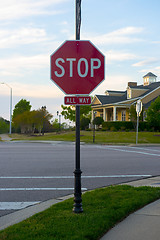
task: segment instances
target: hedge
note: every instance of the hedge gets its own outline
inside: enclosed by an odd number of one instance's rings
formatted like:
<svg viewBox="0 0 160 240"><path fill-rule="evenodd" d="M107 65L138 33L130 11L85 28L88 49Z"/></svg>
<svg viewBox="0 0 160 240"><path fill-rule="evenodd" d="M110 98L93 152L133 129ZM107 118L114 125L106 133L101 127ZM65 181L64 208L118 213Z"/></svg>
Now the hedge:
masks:
<svg viewBox="0 0 160 240"><path fill-rule="evenodd" d="M135 131L136 129L137 124L136 122L126 121L118 121L114 122L110 121L112 122L103 122L102 125L102 130L119 131ZM159 129L155 129L148 124L148 122L141 122L140 120L139 125L139 131L150 131L159 130L160 132L160 127Z"/></svg>

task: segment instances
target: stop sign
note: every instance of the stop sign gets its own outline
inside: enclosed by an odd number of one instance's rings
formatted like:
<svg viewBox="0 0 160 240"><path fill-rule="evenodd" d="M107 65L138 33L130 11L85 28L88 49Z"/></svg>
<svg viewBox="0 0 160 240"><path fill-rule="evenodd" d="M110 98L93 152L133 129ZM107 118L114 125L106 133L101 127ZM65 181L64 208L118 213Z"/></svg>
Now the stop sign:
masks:
<svg viewBox="0 0 160 240"><path fill-rule="evenodd" d="M105 58L103 54L89 41L80 41L74 40L76 41L65 41L51 56L51 78L60 88L63 91L67 94L73 94L77 95L82 94L90 94L104 79L104 66Z"/></svg>

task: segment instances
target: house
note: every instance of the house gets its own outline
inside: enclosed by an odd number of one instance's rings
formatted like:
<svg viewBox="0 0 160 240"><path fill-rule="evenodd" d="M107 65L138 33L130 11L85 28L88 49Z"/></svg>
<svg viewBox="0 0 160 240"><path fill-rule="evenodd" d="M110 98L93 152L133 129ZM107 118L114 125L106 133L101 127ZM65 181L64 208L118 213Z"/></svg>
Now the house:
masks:
<svg viewBox="0 0 160 240"><path fill-rule="evenodd" d="M147 110L153 100L154 101L160 94L160 81L156 82L157 76L150 72L144 76L143 79L143 85L137 85L137 82L128 82L128 85L126 91L115 91L107 90L104 95L95 95L92 101L92 119L99 116L103 117L104 122L105 121L130 121L129 116L129 111L128 111L131 105L136 104L137 100L141 100L143 105L144 110L144 114L145 114L145 110Z"/></svg>

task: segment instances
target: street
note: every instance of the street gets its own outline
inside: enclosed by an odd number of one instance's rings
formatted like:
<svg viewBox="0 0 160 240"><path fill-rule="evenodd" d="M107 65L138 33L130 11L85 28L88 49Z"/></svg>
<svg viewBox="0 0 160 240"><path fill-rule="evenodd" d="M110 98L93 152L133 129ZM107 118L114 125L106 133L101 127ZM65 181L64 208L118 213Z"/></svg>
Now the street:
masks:
<svg viewBox="0 0 160 240"><path fill-rule="evenodd" d="M23 208L52 198L56 198L70 194L72 194L74 190L74 178L73 173L75 166L75 144L70 142L50 142L46 143L28 142L0 142L0 216L2 216L12 212ZM82 181L82 191L88 190L113 184L121 183L152 176L160 175L160 147L137 147L121 146L97 145L81 144L81 159Z"/></svg>

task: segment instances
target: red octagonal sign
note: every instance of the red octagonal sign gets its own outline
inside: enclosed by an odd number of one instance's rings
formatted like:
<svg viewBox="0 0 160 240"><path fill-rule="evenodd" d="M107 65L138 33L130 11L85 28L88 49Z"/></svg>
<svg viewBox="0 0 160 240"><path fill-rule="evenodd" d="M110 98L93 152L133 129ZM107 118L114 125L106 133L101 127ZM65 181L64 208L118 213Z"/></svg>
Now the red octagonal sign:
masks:
<svg viewBox="0 0 160 240"><path fill-rule="evenodd" d="M89 41L74 40L76 41L67 41L62 44L51 56L51 78L60 88L63 91L67 94L72 94L76 95L83 94L90 94L104 79L104 72L105 58L103 54Z"/></svg>

